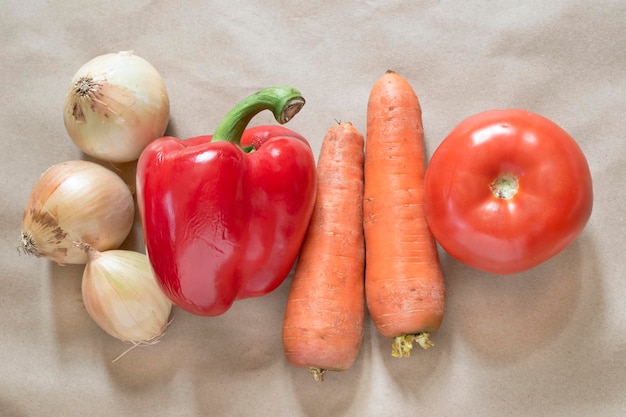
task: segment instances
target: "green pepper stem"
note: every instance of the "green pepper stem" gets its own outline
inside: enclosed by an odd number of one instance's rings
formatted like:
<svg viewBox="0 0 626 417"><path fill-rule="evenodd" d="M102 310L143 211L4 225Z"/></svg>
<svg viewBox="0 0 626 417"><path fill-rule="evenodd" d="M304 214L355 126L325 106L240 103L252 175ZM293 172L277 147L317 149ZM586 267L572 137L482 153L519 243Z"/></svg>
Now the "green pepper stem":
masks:
<svg viewBox="0 0 626 417"><path fill-rule="evenodd" d="M276 86L263 89L245 98L235 105L224 117L216 129L213 137L212 142L224 141L228 141L242 147L240 142L244 131L251 120L255 115L264 110L271 110L277 122L281 124L285 124L295 116L305 104L305 100L297 90L289 86ZM251 148L246 148L245 151L249 152Z"/></svg>

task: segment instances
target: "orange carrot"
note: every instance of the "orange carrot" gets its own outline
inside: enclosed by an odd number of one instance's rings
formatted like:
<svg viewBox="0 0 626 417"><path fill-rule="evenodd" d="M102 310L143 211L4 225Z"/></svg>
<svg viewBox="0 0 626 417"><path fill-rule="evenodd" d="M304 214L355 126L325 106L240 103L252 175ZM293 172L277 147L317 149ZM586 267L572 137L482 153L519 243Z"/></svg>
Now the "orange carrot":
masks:
<svg viewBox="0 0 626 417"><path fill-rule="evenodd" d="M317 167L317 190L315 206L290 287L283 324L283 345L286 358L291 364L300 367L307 367L316 380L323 380L326 370L339 371L349 369L356 359L363 337L365 307L364 286L364 268L365 254L363 230L363 190L364 136L350 123L344 122L329 129L323 141Z"/></svg>
<svg viewBox="0 0 626 417"><path fill-rule="evenodd" d="M444 311L444 283L435 241L426 222L423 203L423 183L425 163L421 109L417 96L409 83L395 72L389 71L373 85L368 101L365 161L364 168L365 181L364 190L364 230L366 245L365 287L367 307L378 331L385 337L393 338L392 355L398 357L410 356L413 341L417 341L424 349L433 345L428 336L440 327Z"/></svg>

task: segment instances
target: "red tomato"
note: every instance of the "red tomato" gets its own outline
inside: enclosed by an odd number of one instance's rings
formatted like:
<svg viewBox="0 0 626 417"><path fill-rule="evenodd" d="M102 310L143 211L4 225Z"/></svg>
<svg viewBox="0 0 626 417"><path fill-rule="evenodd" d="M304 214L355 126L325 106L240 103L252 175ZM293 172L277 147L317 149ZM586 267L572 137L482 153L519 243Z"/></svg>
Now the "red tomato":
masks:
<svg viewBox="0 0 626 417"><path fill-rule="evenodd" d="M571 244L584 228L591 214L593 199L591 175L585 156L573 138L553 122L539 115L523 110L512 109L487 111L469 117L456 126L435 151L425 173L425 207L428 222L433 234L445 251L462 262L477 269L500 274L516 273L527 270L553 257Z"/></svg>

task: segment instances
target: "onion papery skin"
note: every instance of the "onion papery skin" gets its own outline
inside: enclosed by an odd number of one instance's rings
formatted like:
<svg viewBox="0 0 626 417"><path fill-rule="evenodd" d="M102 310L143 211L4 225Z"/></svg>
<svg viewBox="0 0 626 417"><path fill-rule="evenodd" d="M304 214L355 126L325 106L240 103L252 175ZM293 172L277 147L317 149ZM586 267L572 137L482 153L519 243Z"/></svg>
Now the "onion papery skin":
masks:
<svg viewBox="0 0 626 417"><path fill-rule="evenodd" d="M90 317L106 332L117 339L134 344L153 343L163 335L169 323L172 305L160 288L154 276L147 256L138 252L126 250L113 250L102 252L90 250L89 259L84 272L81 287L83 302Z"/></svg>
<svg viewBox="0 0 626 417"><path fill-rule="evenodd" d="M170 101L163 79L153 65L130 50L98 56L86 63L75 73L65 98L63 118L69 136L79 149L86 154L100 160L118 163L136 161L143 150L150 142L163 135L169 122Z"/></svg>
<svg viewBox="0 0 626 417"><path fill-rule="evenodd" d="M133 226L135 211L135 203L128 185L114 172L94 162L80 160L63 162L50 167L42 174L32 190L23 213L21 237L18 249L27 254L47 258L59 264L85 264L89 258L82 246L86 244L100 251L119 248L129 234Z"/></svg>

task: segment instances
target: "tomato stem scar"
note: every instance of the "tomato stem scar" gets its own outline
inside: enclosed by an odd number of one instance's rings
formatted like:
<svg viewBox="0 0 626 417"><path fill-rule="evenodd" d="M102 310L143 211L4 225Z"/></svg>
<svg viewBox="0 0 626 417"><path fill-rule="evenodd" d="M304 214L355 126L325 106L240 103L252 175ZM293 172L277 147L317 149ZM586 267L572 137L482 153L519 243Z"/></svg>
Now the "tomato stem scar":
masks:
<svg viewBox="0 0 626 417"><path fill-rule="evenodd" d="M495 197L507 200L512 198L517 193L519 189L519 185L517 177L515 175L508 173L502 174L491 183L489 187L491 191Z"/></svg>

